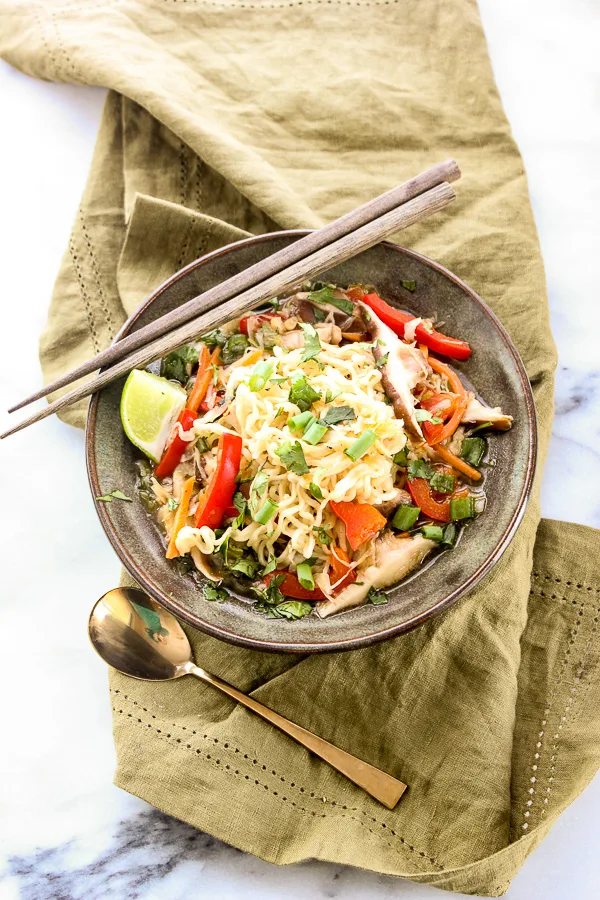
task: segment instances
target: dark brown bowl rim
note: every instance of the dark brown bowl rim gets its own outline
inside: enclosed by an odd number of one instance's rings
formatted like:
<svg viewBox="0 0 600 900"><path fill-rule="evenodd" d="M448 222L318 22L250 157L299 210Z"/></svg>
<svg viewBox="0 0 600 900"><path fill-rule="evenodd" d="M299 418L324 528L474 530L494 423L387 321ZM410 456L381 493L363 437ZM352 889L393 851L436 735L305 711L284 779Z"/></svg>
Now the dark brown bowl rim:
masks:
<svg viewBox="0 0 600 900"><path fill-rule="evenodd" d="M214 637L236 645L266 652L293 653L317 653L341 651L361 648L407 632L445 611L476 586L498 561L507 548L523 517L531 492L536 467L538 443L535 402L524 364L506 329L484 300L463 281L442 265L413 250L385 241L387 247L426 264L443 275L467 293L496 327L513 359L521 381L528 414L529 452L523 488L513 515L503 535L486 559L469 578L430 608L406 621L360 637L320 643L277 642L246 637L206 622L180 605L149 580L130 555L116 532L103 504L96 499L101 494L94 452L95 428L99 392L92 395L87 417L85 439L87 474L97 514L104 530L115 551L132 578L162 606L190 625ZM268 233L243 239L224 246L201 257L175 273L146 298L124 324L116 336L115 342L125 336L142 312L169 287L187 274L211 260L227 254L245 244L266 242L279 237L303 237L310 231L297 229Z"/></svg>

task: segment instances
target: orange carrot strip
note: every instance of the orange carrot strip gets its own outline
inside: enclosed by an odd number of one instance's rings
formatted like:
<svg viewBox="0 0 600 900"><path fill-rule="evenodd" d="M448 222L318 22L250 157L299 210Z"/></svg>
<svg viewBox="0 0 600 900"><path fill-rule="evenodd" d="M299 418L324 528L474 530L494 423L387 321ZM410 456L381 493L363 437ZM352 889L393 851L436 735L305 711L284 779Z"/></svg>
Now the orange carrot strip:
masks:
<svg viewBox="0 0 600 900"><path fill-rule="evenodd" d="M196 377L191 393L186 404L187 408L196 412L204 398L213 375L212 365L216 363L220 349L217 346L209 356L207 347L203 343L199 362L198 371Z"/></svg>
<svg viewBox="0 0 600 900"><path fill-rule="evenodd" d="M455 469L476 482L482 478L481 473L476 469L472 467L445 447L435 444L433 448L440 458Z"/></svg>
<svg viewBox="0 0 600 900"><path fill-rule="evenodd" d="M195 481L195 479L192 475L185 483L179 505L176 512L172 533L166 553L166 558L171 559L181 555L176 546L175 541L180 530L185 526L188 516L191 497Z"/></svg>
<svg viewBox="0 0 600 900"><path fill-rule="evenodd" d="M429 364L434 371L445 376L452 387L453 392L461 396L464 396L466 392L458 375L447 365L431 355L429 355L428 360Z"/></svg>

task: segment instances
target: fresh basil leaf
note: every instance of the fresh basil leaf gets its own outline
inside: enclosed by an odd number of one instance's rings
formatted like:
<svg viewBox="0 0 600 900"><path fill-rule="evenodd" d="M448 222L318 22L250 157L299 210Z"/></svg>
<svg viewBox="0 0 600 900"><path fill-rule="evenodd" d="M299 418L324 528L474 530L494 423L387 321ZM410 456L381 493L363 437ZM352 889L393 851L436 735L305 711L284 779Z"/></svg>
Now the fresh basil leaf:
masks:
<svg viewBox="0 0 600 900"><path fill-rule="evenodd" d="M279 457L288 470L298 475L302 475L309 472L309 468L306 461L302 447L299 441L292 442L286 441L280 445L280 447L274 451Z"/></svg>
<svg viewBox="0 0 600 900"><path fill-rule="evenodd" d="M411 460L408 465L408 476L410 481L416 478L423 478L429 480L433 477L434 471L424 459L417 459L415 460Z"/></svg>
<svg viewBox="0 0 600 900"><path fill-rule="evenodd" d="M348 406L329 407L324 415L319 420L319 424L330 426L337 424L344 421L350 421L356 419L355 411Z"/></svg>
<svg viewBox="0 0 600 900"><path fill-rule="evenodd" d="M411 292L415 292L417 284L415 280L402 280L401 283L402 287Z"/></svg>
<svg viewBox="0 0 600 900"><path fill-rule="evenodd" d="M262 571L262 575L265 576L269 574L275 570L277 566L277 561L275 557L271 557L269 561Z"/></svg>
<svg viewBox="0 0 600 900"><path fill-rule="evenodd" d="M198 361L198 351L193 347L189 345L183 345L183 346L171 352L163 358L161 365L161 375L170 380L175 380L185 385L189 378L192 366Z"/></svg>
<svg viewBox="0 0 600 900"><path fill-rule="evenodd" d="M368 590L367 598L367 602L374 605L382 605L387 603L388 601L387 595L383 591L377 590L372 587Z"/></svg>
<svg viewBox="0 0 600 900"><path fill-rule="evenodd" d="M299 324L304 333L304 351L300 362L306 362L316 357L321 351L322 347L316 330L311 324L301 323Z"/></svg>
<svg viewBox="0 0 600 900"><path fill-rule="evenodd" d="M228 598L228 592L222 588L216 586L212 584L204 584L202 588L204 599L210 601L222 602Z"/></svg>
<svg viewBox="0 0 600 900"><path fill-rule="evenodd" d="M327 304L334 306L348 315L352 315L354 311L354 305L351 300L335 297L334 293L335 289L325 286L319 290L309 293L308 299L312 302L316 303Z"/></svg>
<svg viewBox="0 0 600 900"><path fill-rule="evenodd" d="M234 334L229 337L226 343L222 348L222 357L224 365L229 365L241 357L250 344L246 336L242 334Z"/></svg>
<svg viewBox="0 0 600 900"><path fill-rule="evenodd" d="M281 603L267 611L267 617L272 618L286 618L290 620L296 620L308 615L312 612L313 605L305 601L289 600Z"/></svg>
<svg viewBox="0 0 600 900"><path fill-rule="evenodd" d="M302 412L308 410L313 403L320 399L321 394L312 388L304 374L297 374L292 377L292 382L288 397L289 401L297 405Z"/></svg>
<svg viewBox="0 0 600 900"><path fill-rule="evenodd" d="M231 571L238 572L251 579L254 578L259 567L258 561L247 557L242 557L231 567Z"/></svg>

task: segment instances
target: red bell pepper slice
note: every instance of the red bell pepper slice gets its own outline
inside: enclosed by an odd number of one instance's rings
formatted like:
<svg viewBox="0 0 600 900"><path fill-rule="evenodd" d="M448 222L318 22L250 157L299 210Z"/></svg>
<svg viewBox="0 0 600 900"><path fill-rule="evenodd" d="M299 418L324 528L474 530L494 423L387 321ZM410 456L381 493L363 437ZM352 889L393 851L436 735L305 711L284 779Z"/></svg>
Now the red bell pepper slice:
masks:
<svg viewBox="0 0 600 900"><path fill-rule="evenodd" d="M271 319L282 314L275 312L271 313L267 313L247 316L242 318L239 323L239 330L241 334L248 335L249 321L253 319L256 320L256 325L257 327Z"/></svg>
<svg viewBox="0 0 600 900"><path fill-rule="evenodd" d="M416 506L420 507L422 514L436 521L445 522L450 522L450 501L449 496L440 503L433 496L427 479L421 478L416 478L407 482L407 487Z"/></svg>
<svg viewBox="0 0 600 900"><path fill-rule="evenodd" d="M452 416L456 408L459 399L457 395L446 393L436 393L433 397L420 402L420 407L430 412L433 416L443 421L435 424L429 421L425 421L421 423L422 430L427 442L431 445L441 441L444 430L444 425Z"/></svg>
<svg viewBox="0 0 600 900"><path fill-rule="evenodd" d="M346 536L352 549L356 550L365 542L376 535L387 523L385 518L373 505L344 501L338 502L330 501L330 505L333 511L346 525Z"/></svg>
<svg viewBox="0 0 600 900"><path fill-rule="evenodd" d="M447 336L435 331L430 332L420 323L415 330L415 338L432 351L454 359L465 360L471 355L471 349L469 344L458 339ZM389 304L375 293L363 295L362 300L393 332L403 339L406 324L416 317L399 310Z"/></svg>
<svg viewBox="0 0 600 900"><path fill-rule="evenodd" d="M285 576L283 580L279 585L280 592L288 597L295 599L316 602L326 600L325 596L319 588L312 590L305 589L300 583L296 575L286 571L276 571L270 573L264 577L265 584L269 585L271 580L275 577L281 575Z"/></svg>
<svg viewBox="0 0 600 900"><path fill-rule="evenodd" d="M219 438L217 456L217 465L196 510L194 522L196 529L206 525L213 529L220 525L226 511L232 504L232 500L236 487L236 479L239 471L242 451L242 438L236 434L227 432L221 434Z"/></svg>
<svg viewBox="0 0 600 900"><path fill-rule="evenodd" d="M165 451L161 460L154 470L154 476L159 480L171 475L180 461L183 454L187 446L187 442L181 439L177 428L175 427L173 431L173 436ZM184 431L188 431L192 426L197 416L195 412L185 407L179 415L177 421L181 426Z"/></svg>

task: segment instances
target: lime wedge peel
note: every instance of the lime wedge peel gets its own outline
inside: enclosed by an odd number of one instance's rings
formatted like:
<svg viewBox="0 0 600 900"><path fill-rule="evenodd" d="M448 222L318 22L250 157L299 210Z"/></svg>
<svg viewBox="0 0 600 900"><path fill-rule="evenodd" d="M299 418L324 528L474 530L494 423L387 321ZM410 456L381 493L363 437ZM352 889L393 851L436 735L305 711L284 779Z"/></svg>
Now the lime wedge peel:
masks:
<svg viewBox="0 0 600 900"><path fill-rule="evenodd" d="M153 461L158 462L162 456L165 445L173 426L187 399L187 395L184 389L173 382L140 369L134 369L127 378L121 397L120 411L123 428L129 440Z"/></svg>

